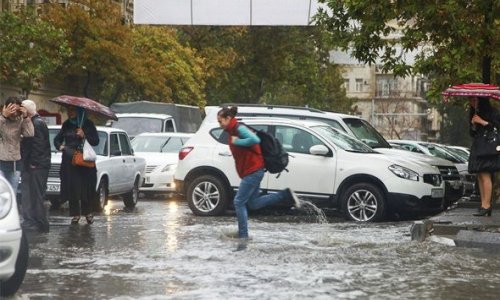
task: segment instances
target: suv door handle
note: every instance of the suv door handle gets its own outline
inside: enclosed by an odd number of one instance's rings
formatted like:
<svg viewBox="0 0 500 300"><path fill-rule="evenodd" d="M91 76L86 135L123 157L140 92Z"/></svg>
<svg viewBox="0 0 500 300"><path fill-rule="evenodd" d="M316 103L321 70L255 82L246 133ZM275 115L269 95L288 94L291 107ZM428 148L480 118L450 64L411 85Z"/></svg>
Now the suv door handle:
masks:
<svg viewBox="0 0 500 300"><path fill-rule="evenodd" d="M219 154L218 152L219 156L223 156L228 157L233 155L229 152L219 152Z"/></svg>

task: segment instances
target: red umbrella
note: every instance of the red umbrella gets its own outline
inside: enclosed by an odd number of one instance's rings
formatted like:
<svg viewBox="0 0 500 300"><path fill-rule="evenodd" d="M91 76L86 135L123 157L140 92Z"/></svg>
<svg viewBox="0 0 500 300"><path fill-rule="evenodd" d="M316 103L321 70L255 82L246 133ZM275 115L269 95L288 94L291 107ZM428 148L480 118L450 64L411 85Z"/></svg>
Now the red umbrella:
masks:
<svg viewBox="0 0 500 300"><path fill-rule="evenodd" d="M494 85L481 83L470 83L466 84L456 85L446 89L442 94L447 102L449 96L470 97L487 97L495 99L500 101L500 88Z"/></svg>
<svg viewBox="0 0 500 300"><path fill-rule="evenodd" d="M108 107L98 102L88 98L65 95L63 95L49 100L52 102L66 106L71 105L69 106L74 106L84 108L88 113L92 113L107 119L119 120L118 119L114 112Z"/></svg>

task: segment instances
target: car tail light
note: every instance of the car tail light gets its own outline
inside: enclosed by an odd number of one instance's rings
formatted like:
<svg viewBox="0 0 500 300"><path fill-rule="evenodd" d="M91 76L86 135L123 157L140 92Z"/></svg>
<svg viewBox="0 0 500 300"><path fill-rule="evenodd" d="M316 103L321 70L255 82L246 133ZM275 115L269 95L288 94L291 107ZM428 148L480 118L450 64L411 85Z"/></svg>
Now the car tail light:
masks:
<svg viewBox="0 0 500 300"><path fill-rule="evenodd" d="M194 148L195 147L186 147L182 148L179 152L179 160L183 160Z"/></svg>

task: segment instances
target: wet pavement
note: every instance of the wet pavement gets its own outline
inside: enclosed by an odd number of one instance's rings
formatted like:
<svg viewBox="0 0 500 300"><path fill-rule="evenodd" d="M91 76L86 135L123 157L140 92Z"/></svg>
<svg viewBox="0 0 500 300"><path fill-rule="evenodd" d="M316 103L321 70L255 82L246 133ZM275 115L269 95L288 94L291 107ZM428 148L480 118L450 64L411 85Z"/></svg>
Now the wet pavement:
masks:
<svg viewBox="0 0 500 300"><path fill-rule="evenodd" d="M218 217L195 217L185 203L178 200L141 200L135 210L124 211L122 201L111 201L104 214L96 216L94 224L69 225L70 219L65 212L51 212L51 233L29 235L31 251L28 271L24 282L14 299L302 299L306 298L323 299L496 299L500 291L500 255L479 249L451 247L437 243L412 241L410 231L413 221L361 224L343 221L335 212L328 214L328 223L318 223L315 218L294 212L267 212L252 215L249 222L251 239L246 245L231 237L236 233L236 221L233 215Z"/></svg>

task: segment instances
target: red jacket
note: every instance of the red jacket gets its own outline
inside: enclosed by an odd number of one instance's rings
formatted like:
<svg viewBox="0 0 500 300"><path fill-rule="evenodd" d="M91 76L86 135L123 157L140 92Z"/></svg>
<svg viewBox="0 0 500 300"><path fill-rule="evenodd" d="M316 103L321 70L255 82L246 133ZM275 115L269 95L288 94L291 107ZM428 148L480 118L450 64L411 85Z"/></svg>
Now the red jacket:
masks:
<svg viewBox="0 0 500 300"><path fill-rule="evenodd" d="M235 162L238 175L242 178L260 169L264 168L264 161L259 143L254 144L248 147L235 145L232 141L232 136L236 136L239 138L243 138L240 134L238 130L240 126L234 117L226 129L229 134L229 145Z"/></svg>

